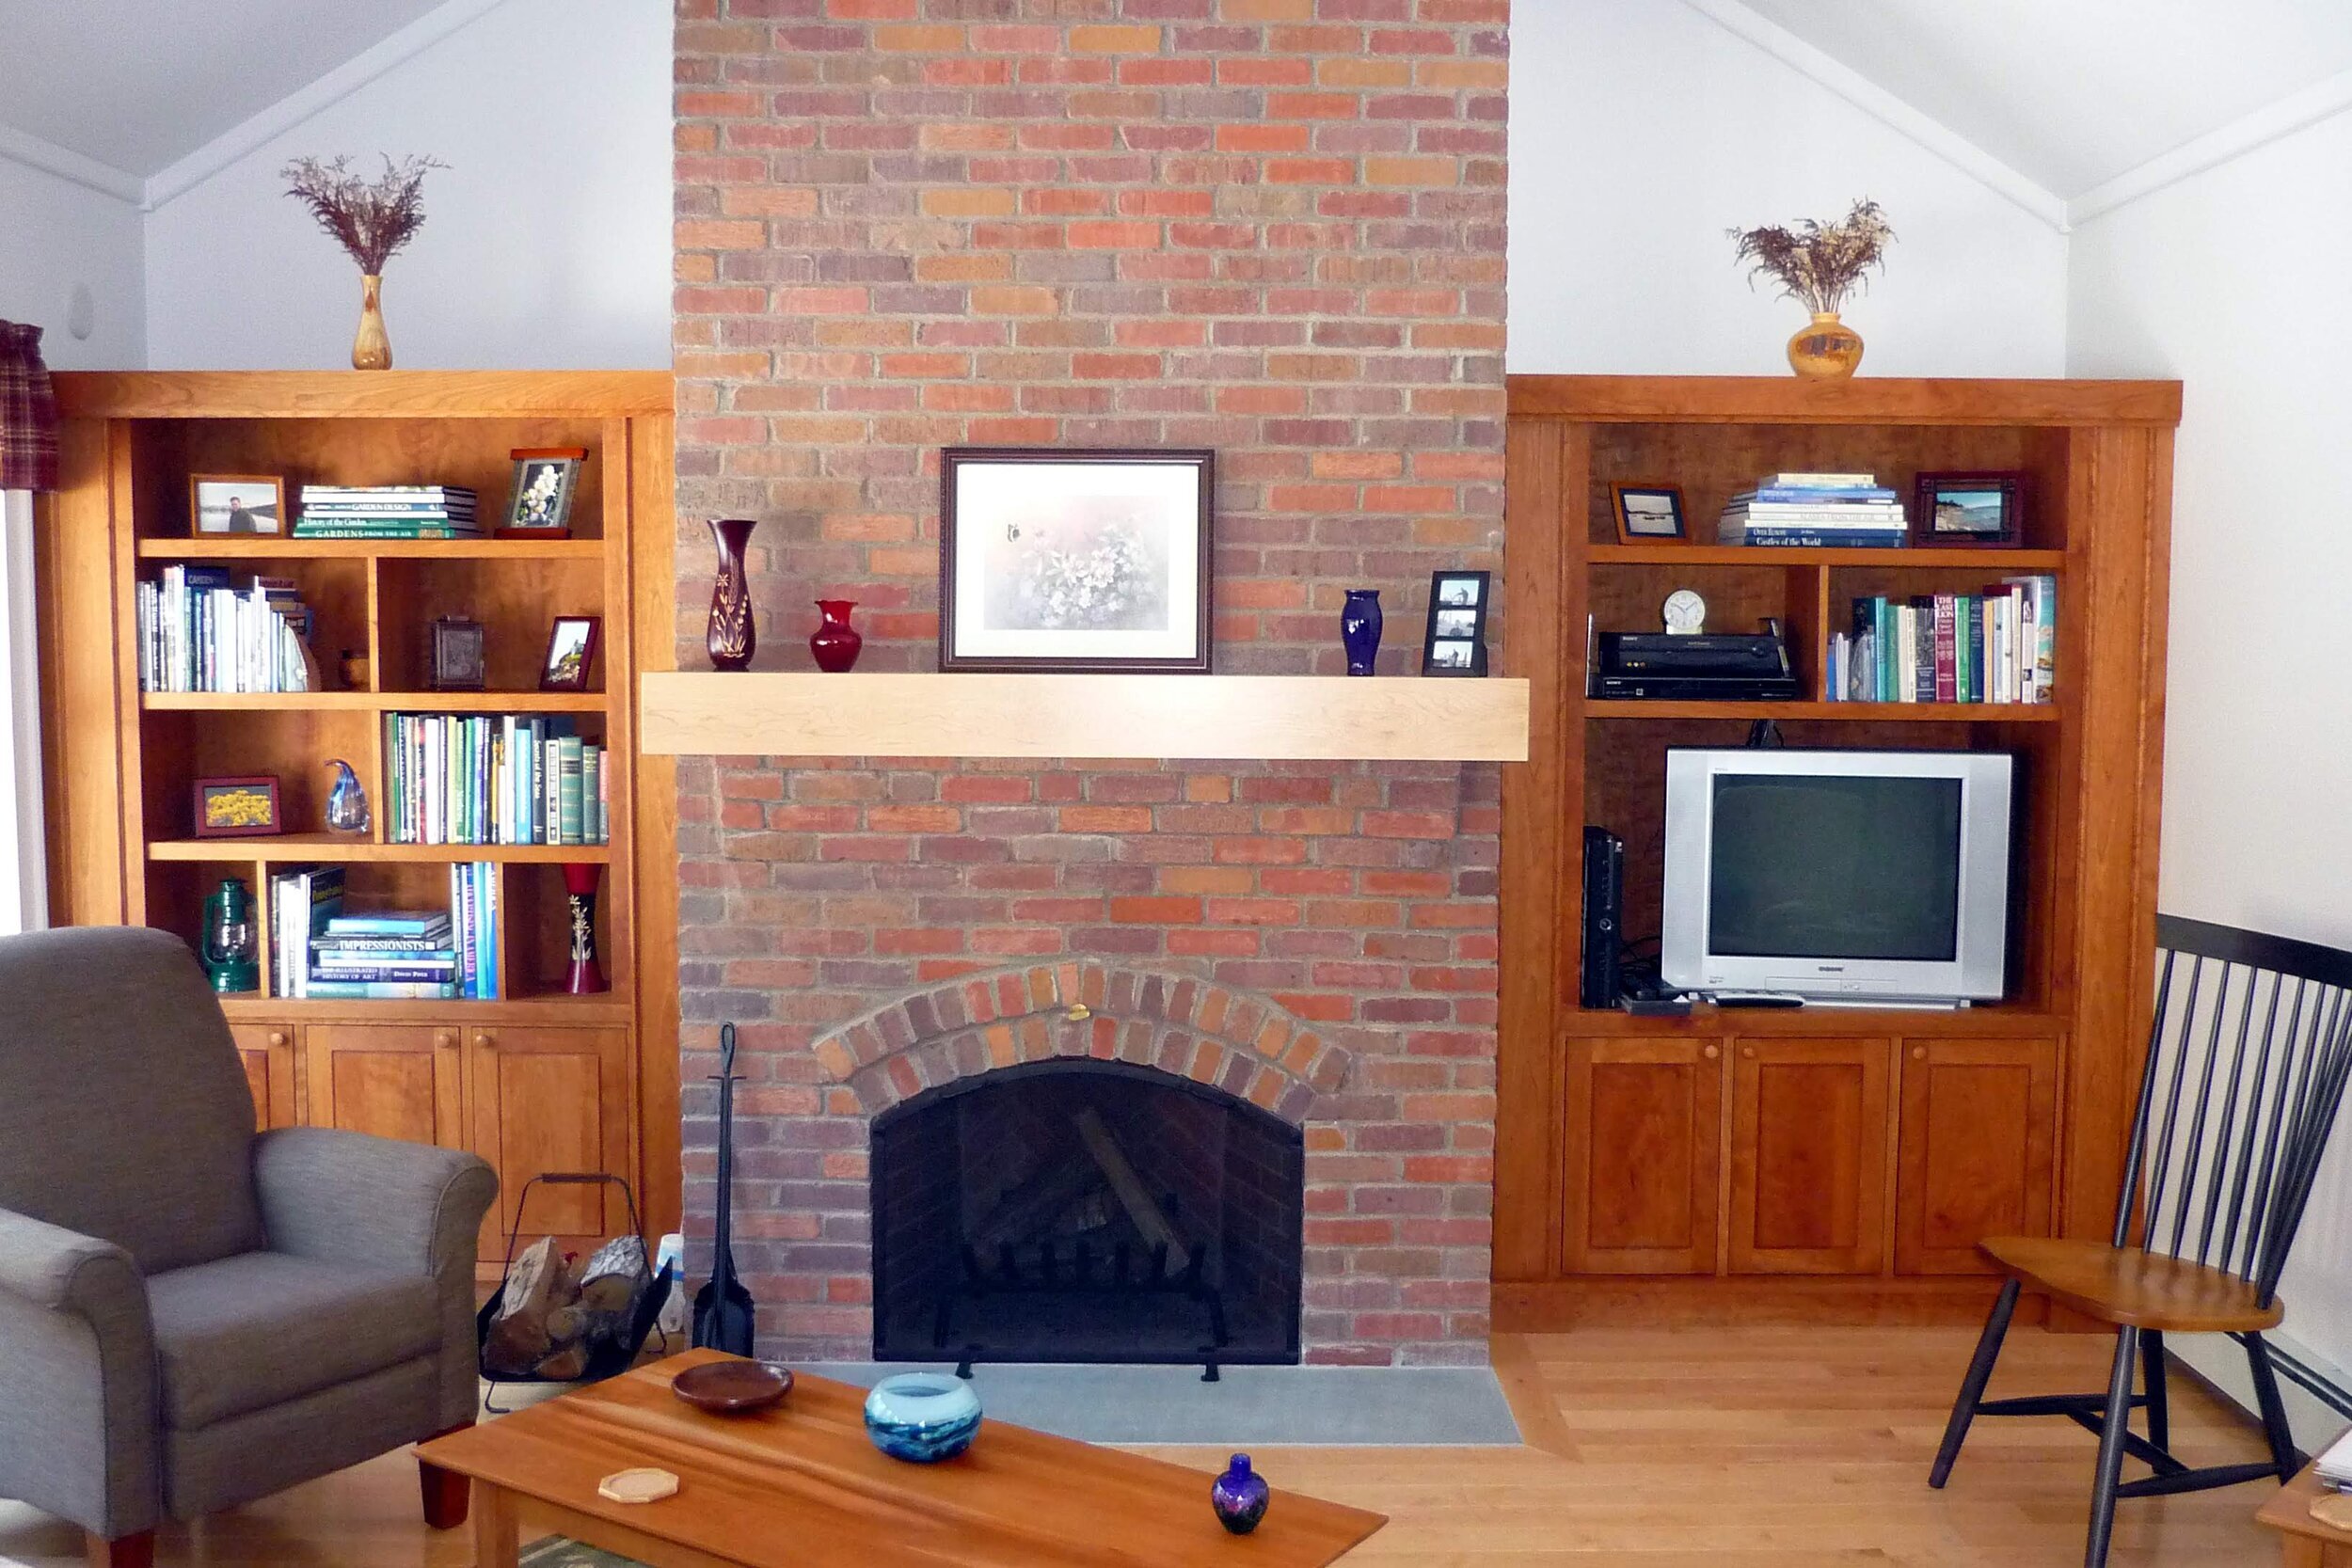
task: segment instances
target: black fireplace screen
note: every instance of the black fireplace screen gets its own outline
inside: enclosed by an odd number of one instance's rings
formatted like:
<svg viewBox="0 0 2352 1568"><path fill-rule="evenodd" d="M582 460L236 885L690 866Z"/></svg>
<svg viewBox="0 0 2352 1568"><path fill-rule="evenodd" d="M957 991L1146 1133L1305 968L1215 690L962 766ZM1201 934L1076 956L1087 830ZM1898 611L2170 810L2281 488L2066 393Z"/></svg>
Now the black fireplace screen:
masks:
<svg viewBox="0 0 2352 1568"><path fill-rule="evenodd" d="M877 1360L1268 1363L1298 1360L1302 1257L1303 1142L1298 1130L1258 1107L1188 1080L1124 1063L1062 1059L1015 1066L926 1093L877 1117L871 1130Z"/></svg>

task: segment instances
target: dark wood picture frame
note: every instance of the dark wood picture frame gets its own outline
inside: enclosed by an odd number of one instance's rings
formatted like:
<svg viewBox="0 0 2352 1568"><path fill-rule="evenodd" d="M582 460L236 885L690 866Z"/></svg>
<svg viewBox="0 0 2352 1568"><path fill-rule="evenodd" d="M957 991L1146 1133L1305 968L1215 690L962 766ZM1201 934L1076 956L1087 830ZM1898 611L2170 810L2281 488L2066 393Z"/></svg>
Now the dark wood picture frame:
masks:
<svg viewBox="0 0 2352 1568"><path fill-rule="evenodd" d="M486 630L483 624L464 617L443 617L429 623L425 632L425 667L427 689L437 691L477 691L486 689Z"/></svg>
<svg viewBox="0 0 2352 1568"><path fill-rule="evenodd" d="M189 529L190 537L219 538L286 536L291 532L283 477L269 475L207 473L193 473L188 476ZM233 529L207 530L202 526L201 495L204 486L223 484L267 489L272 526L242 531Z"/></svg>
<svg viewBox="0 0 2352 1568"><path fill-rule="evenodd" d="M543 657L539 689L544 691L586 692L592 689L591 681L601 635L601 618L597 616L556 616L551 624L548 643ZM585 624L587 630L579 665L575 673L567 676L559 674L556 668L557 650L565 626Z"/></svg>
<svg viewBox="0 0 2352 1568"><path fill-rule="evenodd" d="M1486 570L1439 571L1432 573L1428 615L1421 668L1422 675L1438 677L1480 677L1489 673L1486 633L1491 608L1492 572ZM1470 604L1445 603L1447 583L1474 583L1474 594ZM1440 643L1446 644L1448 660L1464 657L1460 644L1469 644L1465 662L1438 663ZM1467 632L1456 631L1451 619L1468 612L1471 625Z"/></svg>
<svg viewBox="0 0 2352 1568"><path fill-rule="evenodd" d="M278 776L273 775L199 777L191 783L192 835L199 839L274 836L283 832ZM214 794L247 794L259 790L266 800L267 822L262 824L215 825L211 819L210 802Z"/></svg>
<svg viewBox="0 0 2352 1568"><path fill-rule="evenodd" d="M1687 542L1690 537L1687 508L1680 485L1663 483L1613 482L1609 486L1612 511L1617 542L1622 545L1656 544L1670 542ZM1672 532L1634 531L1629 526L1628 496L1663 495L1671 499L1673 525Z"/></svg>
<svg viewBox="0 0 2352 1568"><path fill-rule="evenodd" d="M546 539L567 539L570 535L570 515L580 472L588 454L587 448L568 447L511 449L510 457L514 465L504 520L495 535L500 538ZM525 522L519 515L525 492L525 476L535 467L550 464L560 465L558 486L551 507L553 521L543 523Z"/></svg>
<svg viewBox="0 0 2352 1568"><path fill-rule="evenodd" d="M1003 673L1207 673L1213 663L1215 452L1206 449L958 448L943 450L941 467L941 564L939 600L939 669L945 672L986 671ZM1181 657L1135 657L972 655L956 653L959 629L958 579L958 480L964 468L985 465L1119 466L1123 465L1181 466L1195 468L1197 568L1192 653Z"/></svg>
<svg viewBox="0 0 2352 1568"><path fill-rule="evenodd" d="M2022 546L2028 477L2023 470L1922 472L1916 476L1907 541L1913 547L2012 549ZM2000 529L1993 531L1937 528L1938 494L1960 490L1998 492L2002 497Z"/></svg>

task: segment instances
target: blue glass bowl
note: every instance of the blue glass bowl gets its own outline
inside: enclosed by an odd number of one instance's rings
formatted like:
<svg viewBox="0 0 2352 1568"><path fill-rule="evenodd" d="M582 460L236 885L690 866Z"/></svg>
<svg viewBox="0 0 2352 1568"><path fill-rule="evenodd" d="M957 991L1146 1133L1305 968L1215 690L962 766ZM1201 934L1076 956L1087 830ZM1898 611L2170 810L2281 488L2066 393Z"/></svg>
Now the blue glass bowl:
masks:
<svg viewBox="0 0 2352 1568"><path fill-rule="evenodd" d="M982 1421L981 1405L968 1382L945 1373L914 1372L892 1375L874 1386L864 1406L865 1421L870 1439L881 1451L894 1458L915 1463L931 1463L957 1457L969 1447Z"/></svg>

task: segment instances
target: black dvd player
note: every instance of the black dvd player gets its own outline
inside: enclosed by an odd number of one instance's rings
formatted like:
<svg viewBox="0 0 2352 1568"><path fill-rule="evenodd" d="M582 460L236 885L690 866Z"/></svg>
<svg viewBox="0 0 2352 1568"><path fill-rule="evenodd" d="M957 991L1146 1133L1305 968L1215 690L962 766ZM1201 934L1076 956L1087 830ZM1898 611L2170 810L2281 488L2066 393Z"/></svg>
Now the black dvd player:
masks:
<svg viewBox="0 0 2352 1568"><path fill-rule="evenodd" d="M1756 634L1601 633L1596 638L1591 696L1605 699L1706 701L1789 701L1801 695L1778 626L1767 622L1771 629Z"/></svg>

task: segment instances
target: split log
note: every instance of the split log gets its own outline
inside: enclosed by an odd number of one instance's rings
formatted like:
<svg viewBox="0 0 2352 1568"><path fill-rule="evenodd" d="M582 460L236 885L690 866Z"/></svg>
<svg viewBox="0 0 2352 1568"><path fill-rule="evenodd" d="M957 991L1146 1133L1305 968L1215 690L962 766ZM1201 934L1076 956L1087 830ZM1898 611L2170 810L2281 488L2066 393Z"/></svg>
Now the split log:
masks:
<svg viewBox="0 0 2352 1568"><path fill-rule="evenodd" d="M1167 1246L1168 1261L1180 1272L1188 1264L1189 1253L1097 1111L1089 1105L1073 1118L1084 1145L1145 1242L1154 1247Z"/></svg>

